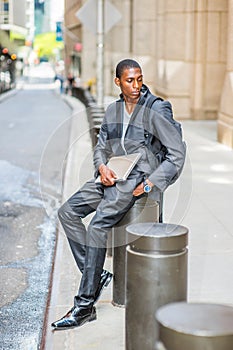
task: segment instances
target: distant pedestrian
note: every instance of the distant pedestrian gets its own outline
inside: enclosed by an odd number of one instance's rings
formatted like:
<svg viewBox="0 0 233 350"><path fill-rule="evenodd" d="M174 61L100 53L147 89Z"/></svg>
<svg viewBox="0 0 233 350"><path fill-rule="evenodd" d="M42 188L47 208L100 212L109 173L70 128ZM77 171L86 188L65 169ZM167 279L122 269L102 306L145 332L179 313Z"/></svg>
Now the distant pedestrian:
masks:
<svg viewBox="0 0 233 350"><path fill-rule="evenodd" d="M93 86L96 82L95 78L91 78L93 79L89 79L87 82L87 89L90 93L94 92L92 91L93 87Z"/></svg>
<svg viewBox="0 0 233 350"><path fill-rule="evenodd" d="M54 81L58 80L60 84L60 93L62 94L64 91L64 77L60 74L56 74L54 78Z"/></svg>
<svg viewBox="0 0 233 350"><path fill-rule="evenodd" d="M72 73L69 72L67 76L67 88L66 93L72 95L72 89L74 85L75 81L74 76L73 77Z"/></svg>

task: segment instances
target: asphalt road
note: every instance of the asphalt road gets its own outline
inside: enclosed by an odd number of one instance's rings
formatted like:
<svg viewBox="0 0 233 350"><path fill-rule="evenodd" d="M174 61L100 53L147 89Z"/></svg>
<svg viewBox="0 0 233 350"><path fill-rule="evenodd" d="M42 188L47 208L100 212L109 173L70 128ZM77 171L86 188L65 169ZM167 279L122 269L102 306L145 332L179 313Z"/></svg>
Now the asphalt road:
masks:
<svg viewBox="0 0 233 350"><path fill-rule="evenodd" d="M40 340L43 324L44 314L49 288L49 281L56 237L57 212L61 199L62 183L69 141L71 110L59 94L59 90L54 84L52 70L46 63L31 69L28 76L17 90L8 94L7 98L0 100L0 286L0 349L6 350L10 349L29 350L39 349Z"/></svg>

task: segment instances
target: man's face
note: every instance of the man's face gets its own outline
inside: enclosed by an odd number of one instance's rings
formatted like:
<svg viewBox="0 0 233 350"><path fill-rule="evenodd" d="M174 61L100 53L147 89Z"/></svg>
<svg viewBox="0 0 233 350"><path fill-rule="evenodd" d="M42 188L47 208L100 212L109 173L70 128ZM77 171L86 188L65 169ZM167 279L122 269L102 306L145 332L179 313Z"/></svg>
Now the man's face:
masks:
<svg viewBox="0 0 233 350"><path fill-rule="evenodd" d="M130 68L124 70L120 78L115 78L115 82L117 86L119 86L124 97L126 101L134 103L138 100L140 96L140 92L143 82L143 76L140 68Z"/></svg>

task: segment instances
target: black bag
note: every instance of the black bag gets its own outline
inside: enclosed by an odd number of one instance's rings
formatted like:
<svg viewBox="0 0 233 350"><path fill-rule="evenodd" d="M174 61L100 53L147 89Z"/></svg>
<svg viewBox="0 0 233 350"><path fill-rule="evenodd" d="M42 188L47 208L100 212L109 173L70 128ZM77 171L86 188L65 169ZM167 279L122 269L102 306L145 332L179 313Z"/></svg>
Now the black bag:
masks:
<svg viewBox="0 0 233 350"><path fill-rule="evenodd" d="M145 143L149 150L150 148L153 154L154 154L154 150L152 151L153 145L153 139L156 137L150 133L149 126L149 122L150 112L153 104L157 101L164 101L161 97L150 95L148 99L145 107L145 111L143 117L143 122L145 133L144 131ZM163 116L171 123L172 123L180 135L181 139L183 139L183 137L182 128L180 123L174 119L172 114L169 114L169 117L166 115ZM161 147L156 154L156 156L158 159L160 163L164 160L166 156L167 150L165 146L161 144ZM170 184L174 183L178 178L182 172L181 168L175 175L170 182ZM186 149L186 143L183 141L184 148Z"/></svg>

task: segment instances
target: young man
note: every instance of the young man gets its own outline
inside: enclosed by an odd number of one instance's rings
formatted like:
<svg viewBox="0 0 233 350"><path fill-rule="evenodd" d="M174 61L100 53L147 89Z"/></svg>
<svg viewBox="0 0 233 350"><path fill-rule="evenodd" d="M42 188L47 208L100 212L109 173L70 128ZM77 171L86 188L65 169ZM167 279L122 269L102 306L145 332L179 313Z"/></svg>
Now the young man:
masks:
<svg viewBox="0 0 233 350"><path fill-rule="evenodd" d="M108 285L112 277L110 272L103 270L106 251L107 234L112 227L120 221L125 214L133 205L137 199L143 196L150 196L156 200L160 199L160 194L168 187L181 172L185 158L185 148L181 134L177 128L178 123L172 119L172 110L170 102L157 99L153 104L148 114L147 106L152 96L149 90L143 83L143 77L140 65L135 60L127 59L117 63L115 83L121 90L120 100L114 102L108 106L101 128L97 144L94 150L95 177L89 181L64 204L59 210L59 217L66 234L74 257L82 276L78 292L74 299L74 305L65 316L51 325L56 329L66 329L80 326L85 323L96 319L96 310L94 305L98 299L104 286ZM142 155L125 182L116 182L116 175L107 165L109 158L116 155L132 154L138 152ZM83 226L82 219L92 212L96 212L87 229ZM96 183L94 179L100 175L101 182Z"/></svg>

